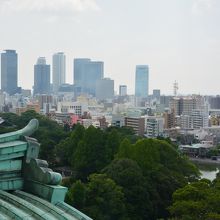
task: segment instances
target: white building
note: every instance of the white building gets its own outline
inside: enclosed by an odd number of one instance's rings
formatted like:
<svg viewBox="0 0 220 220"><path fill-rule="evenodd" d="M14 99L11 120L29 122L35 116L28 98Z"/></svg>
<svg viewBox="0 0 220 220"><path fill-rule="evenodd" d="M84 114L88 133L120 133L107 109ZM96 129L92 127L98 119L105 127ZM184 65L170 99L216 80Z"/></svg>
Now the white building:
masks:
<svg viewBox="0 0 220 220"><path fill-rule="evenodd" d="M126 118L122 115L112 115L112 118L111 125L117 127L123 127L125 124L125 119L123 118Z"/></svg>
<svg viewBox="0 0 220 220"><path fill-rule="evenodd" d="M88 111L88 106L85 104L77 102L59 102L58 101L57 112L62 113L73 113L79 116L84 115L82 114L86 111Z"/></svg>
<svg viewBox="0 0 220 220"><path fill-rule="evenodd" d="M208 113L203 111L204 110L193 110L191 117L192 119L192 125L193 129L199 129L204 127L208 127L209 121L208 117L209 117Z"/></svg>
<svg viewBox="0 0 220 220"><path fill-rule="evenodd" d="M87 128L93 124L93 120L91 119L82 119L82 125L86 128Z"/></svg>
<svg viewBox="0 0 220 220"><path fill-rule="evenodd" d="M147 116L145 119L145 132L147 137L152 137L150 138L157 137L163 135L164 127L164 118L155 116Z"/></svg>
<svg viewBox="0 0 220 220"><path fill-rule="evenodd" d="M193 128L192 125L192 117L188 115L182 115L178 118L180 118L180 127L183 129L192 129Z"/></svg>
<svg viewBox="0 0 220 220"><path fill-rule="evenodd" d="M65 83L66 77L66 58L64 53L62 52L58 52L53 55L53 80L52 78L53 84L53 91L56 93L61 85Z"/></svg>

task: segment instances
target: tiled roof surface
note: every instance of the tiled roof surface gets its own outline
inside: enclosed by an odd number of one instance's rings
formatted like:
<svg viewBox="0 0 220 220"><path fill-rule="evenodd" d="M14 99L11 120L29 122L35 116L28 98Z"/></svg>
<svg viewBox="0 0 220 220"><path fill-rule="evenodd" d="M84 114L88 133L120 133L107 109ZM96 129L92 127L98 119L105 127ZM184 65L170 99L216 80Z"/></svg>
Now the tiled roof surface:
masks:
<svg viewBox="0 0 220 220"><path fill-rule="evenodd" d="M9 220L13 219L26 220L92 220L86 216L82 213L63 202L60 202L56 204L51 204L51 203L31 194L21 191L15 191L10 193L5 191L0 190L0 220Z"/></svg>

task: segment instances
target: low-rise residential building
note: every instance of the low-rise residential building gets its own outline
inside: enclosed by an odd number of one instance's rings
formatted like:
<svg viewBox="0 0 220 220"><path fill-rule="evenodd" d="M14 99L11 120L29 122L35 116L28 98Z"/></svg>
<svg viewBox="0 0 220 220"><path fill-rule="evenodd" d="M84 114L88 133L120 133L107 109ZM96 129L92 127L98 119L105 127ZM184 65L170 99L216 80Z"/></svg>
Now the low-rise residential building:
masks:
<svg viewBox="0 0 220 220"><path fill-rule="evenodd" d="M214 146L206 143L205 144L199 143L200 144L186 145L180 145L179 147L180 151L189 156L194 157L206 157L207 152L211 150L210 149L214 148L212 147Z"/></svg>
<svg viewBox="0 0 220 220"><path fill-rule="evenodd" d="M23 113L29 110L32 110L36 112L36 113L40 113L40 107L39 103L29 103L24 107L19 107L15 108L15 112L17 115L21 115Z"/></svg>

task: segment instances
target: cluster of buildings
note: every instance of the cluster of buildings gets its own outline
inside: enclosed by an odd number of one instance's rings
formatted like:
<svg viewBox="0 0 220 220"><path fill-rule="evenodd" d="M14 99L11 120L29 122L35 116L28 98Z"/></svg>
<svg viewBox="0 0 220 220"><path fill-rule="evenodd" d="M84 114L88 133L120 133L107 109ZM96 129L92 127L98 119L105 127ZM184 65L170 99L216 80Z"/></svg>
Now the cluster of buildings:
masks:
<svg viewBox="0 0 220 220"><path fill-rule="evenodd" d="M95 97L99 100L114 99L114 80L104 77L104 62L100 61L93 61L88 58L76 58L73 62L73 78L74 84L70 84L66 83L66 55L62 52L58 52L53 55L52 60L52 69L51 65L47 64L45 57L39 57L34 66L34 82L32 95L56 95L63 92L73 92L75 98L83 94L89 95L91 97ZM22 88L18 86L18 56L15 50L5 50L1 55L1 91L5 92L9 95L20 94L22 93ZM135 94L139 97L148 97L149 74L149 70L147 65L140 65L136 67ZM120 96L127 96L127 85L120 85Z"/></svg>
<svg viewBox="0 0 220 220"><path fill-rule="evenodd" d="M127 85L120 85L118 94L115 93L114 80L105 77L104 70L104 62L100 61L94 61L88 58L77 58L73 60L73 78L74 84L70 84L66 83L66 56L62 51L54 54L52 60L52 68L46 61L46 57L39 57L34 67L34 81L33 90L27 90L23 89L17 85L17 78L18 74L17 65L17 54L15 50L7 50L1 54L1 77L0 112L13 112L19 115L28 110L34 110L39 113L43 114L61 124L67 124L71 126L79 122L86 127L92 125L96 127L105 128L109 126L125 126L132 127L138 135L154 138L159 136L175 138L179 135L184 134L188 134L192 135L200 141L209 141L212 145L220 142L220 96L202 96L200 95L178 96L176 90L173 96L166 96L161 94L159 89L154 89L151 95L149 93L149 69L148 65L137 65L135 72L135 95L127 95Z"/></svg>

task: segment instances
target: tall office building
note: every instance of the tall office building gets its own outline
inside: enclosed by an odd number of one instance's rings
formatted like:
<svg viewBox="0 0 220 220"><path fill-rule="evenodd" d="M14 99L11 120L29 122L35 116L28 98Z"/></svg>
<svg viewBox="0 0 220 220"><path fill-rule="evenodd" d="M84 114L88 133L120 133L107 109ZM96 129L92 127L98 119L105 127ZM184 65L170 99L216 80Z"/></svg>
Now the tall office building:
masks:
<svg viewBox="0 0 220 220"><path fill-rule="evenodd" d="M47 66L45 57L39 57L37 61L36 65L34 65L34 95L37 94L49 94L50 92L50 65L48 65Z"/></svg>
<svg viewBox="0 0 220 220"><path fill-rule="evenodd" d="M220 96L219 95L217 96L209 97L208 102L209 100L210 108L213 109L220 109Z"/></svg>
<svg viewBox="0 0 220 220"><path fill-rule="evenodd" d="M127 86L125 85L119 85L119 96L126 96L127 94Z"/></svg>
<svg viewBox="0 0 220 220"><path fill-rule="evenodd" d="M158 89L154 89L153 92L153 98L155 98L159 100L160 98L160 90Z"/></svg>
<svg viewBox="0 0 220 220"><path fill-rule="evenodd" d="M62 84L65 84L66 76L66 57L64 53L62 52L58 52L53 55L53 90L56 94L58 92L59 88Z"/></svg>
<svg viewBox="0 0 220 220"><path fill-rule="evenodd" d="M84 79L84 74L85 70L84 69L85 65L91 61L90 59L84 58L76 58L78 59L74 59L74 74L73 72L74 83L75 87L77 87L82 90Z"/></svg>
<svg viewBox="0 0 220 220"><path fill-rule="evenodd" d="M148 96L149 92L149 69L148 65L137 65L136 67L135 84L135 95L136 97L145 98Z"/></svg>
<svg viewBox="0 0 220 220"><path fill-rule="evenodd" d="M77 59L74 59L74 82L75 90L78 94L85 93L95 96L96 85L97 81L103 79L104 73L104 63L100 61L91 61L90 59L86 58L81 58Z"/></svg>
<svg viewBox="0 0 220 220"><path fill-rule="evenodd" d="M2 53L1 56L1 90L6 92L10 95L12 95L18 92L17 81L18 70L17 63L17 54L15 50L5 50L5 53Z"/></svg>
<svg viewBox="0 0 220 220"><path fill-rule="evenodd" d="M98 80L96 84L96 98L101 100L112 99L113 99L114 95L114 80L112 80L109 78L103 78L105 79Z"/></svg>

